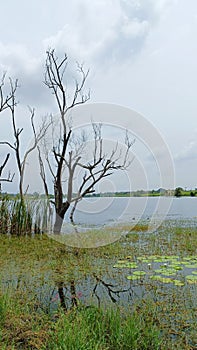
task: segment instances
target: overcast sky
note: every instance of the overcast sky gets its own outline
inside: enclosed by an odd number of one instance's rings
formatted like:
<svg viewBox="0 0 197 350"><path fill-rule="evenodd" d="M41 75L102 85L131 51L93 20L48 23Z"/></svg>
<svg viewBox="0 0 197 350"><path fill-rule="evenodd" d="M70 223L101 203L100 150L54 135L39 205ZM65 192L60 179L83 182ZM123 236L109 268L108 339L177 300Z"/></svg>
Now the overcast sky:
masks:
<svg viewBox="0 0 197 350"><path fill-rule="evenodd" d="M113 103L133 109L142 114L159 132L169 147L175 164L176 178L176 185L191 188L197 187L197 65L197 0L72 0L35 0L31 2L24 0L6 0L1 2L0 40L0 72L7 71L9 75L19 78L20 82L19 100L22 106L30 105L36 108L40 114L49 113L54 107L49 96L49 92L43 85L43 70L45 53L48 48L55 48L58 54L67 53L71 62L75 61L84 62L85 66L90 69L90 74L87 84L91 91L91 102L98 102ZM1 124L0 137L6 137L6 126ZM21 116L22 124L27 116ZM154 187L154 180L150 185Z"/></svg>

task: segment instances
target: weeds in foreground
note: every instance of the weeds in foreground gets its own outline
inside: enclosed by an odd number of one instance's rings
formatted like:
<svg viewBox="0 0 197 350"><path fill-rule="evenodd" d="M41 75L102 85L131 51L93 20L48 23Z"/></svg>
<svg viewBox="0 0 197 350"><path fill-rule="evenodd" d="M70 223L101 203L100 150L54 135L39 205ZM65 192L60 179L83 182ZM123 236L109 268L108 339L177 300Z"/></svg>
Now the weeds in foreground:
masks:
<svg viewBox="0 0 197 350"><path fill-rule="evenodd" d="M7 302L9 302L9 308L3 303L2 309L2 298L0 298L0 341L1 349L28 349L51 350L74 350L78 349L83 350L120 350L157 350L161 349L161 340L159 328L152 322L150 322L150 313L148 317L145 313L139 314L137 310L133 310L131 314L128 312L122 312L117 308L104 311L93 306L86 307L80 306L65 313L60 310L55 313L55 322L47 315L37 314L30 308L28 313L27 306L19 311L19 306L17 301L14 303L7 298Z"/></svg>
<svg viewBox="0 0 197 350"><path fill-rule="evenodd" d="M47 348L50 350L61 350L65 349L72 350L78 349L83 350L102 350L106 349L121 350L129 350L133 349L138 350L159 350L161 341L160 337L159 330L154 324L147 322L147 319L140 315L135 311L131 314L127 313L121 314L118 309L112 310L110 309L105 312L94 307L90 307L86 308L76 309L66 315L61 315L52 332L51 330Z"/></svg>

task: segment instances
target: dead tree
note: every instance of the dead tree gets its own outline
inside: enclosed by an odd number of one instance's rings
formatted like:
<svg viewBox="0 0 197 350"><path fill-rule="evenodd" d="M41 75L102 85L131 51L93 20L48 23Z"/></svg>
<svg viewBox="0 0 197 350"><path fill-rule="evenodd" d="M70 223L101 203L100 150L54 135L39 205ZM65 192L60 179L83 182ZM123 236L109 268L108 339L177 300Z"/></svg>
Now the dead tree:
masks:
<svg viewBox="0 0 197 350"><path fill-rule="evenodd" d="M4 111L9 108L9 103L12 101L13 97L15 94L18 84L17 79L14 85L7 94L4 91L5 83L6 73L4 73L1 79L0 86L0 113ZM3 172L7 164L10 157L10 153L7 153L3 162L1 166L0 167L0 194L1 192L1 183L4 182L12 182L15 174L11 174L11 173L9 170L7 177L2 177Z"/></svg>
<svg viewBox="0 0 197 350"><path fill-rule="evenodd" d="M13 143L6 141L1 141L0 144L2 145L6 145L14 151L18 170L19 176L19 193L22 200L24 196L23 185L24 179L25 167L29 154L34 150L35 150L38 144L45 134L50 124L45 118L42 123L38 131L36 131L34 122L35 114L35 110L30 108L29 107L30 117L31 128L33 135L33 139L32 144L26 151L22 157L21 152L21 142L20 138L22 131L23 133L23 128L18 128L16 122L16 108L17 104L16 97L16 92L18 85L18 80L12 81L11 77L9 80L10 84L10 93L9 97L3 100L3 96L1 93L1 98L4 102L2 107L9 110L11 115L12 127L14 139L15 140Z"/></svg>
<svg viewBox="0 0 197 350"><path fill-rule="evenodd" d="M74 172L74 168L71 169L67 197L67 201L64 200L63 189L63 181L62 177L65 159L67 155L67 150L72 131L69 127L68 116L68 112L77 105L83 104L90 99L90 94L83 94L83 89L89 72L84 72L83 66L78 65L78 70L81 76L80 84L77 80L76 82L73 96L69 104L68 99L68 94L66 86L64 84L64 76L67 65L67 55L65 55L61 61L56 56L54 50L48 50L47 55L46 63L45 82L46 86L51 90L55 98L60 116L60 123L62 130L62 134L59 135L58 145L53 147L52 153L56 164L56 171L52 172L52 167L48 160L49 168L53 176L55 202L54 200L56 215L54 229L54 233L59 233L61 229L62 224L65 214L69 207L72 197L72 180Z"/></svg>
<svg viewBox="0 0 197 350"><path fill-rule="evenodd" d="M75 81L73 93L68 90L65 80L65 75L68 59L66 54L62 59L58 59L54 50L48 50L46 61L45 82L46 86L52 91L58 108L59 116L59 134L52 137L52 149L47 151L45 146L45 160L53 179L54 189L54 199L53 203L55 207L55 221L53 230L55 234L59 234L61 229L65 214L72 203L74 203L74 211L77 204L86 194L94 192L94 186L105 177L110 175L116 170L125 169L129 164L128 157L132 143L129 139L128 134L126 134L126 150L123 154L117 145L108 156L103 149L103 141L101 133L101 125L92 123L94 138L94 151L92 157L92 161L88 162L83 160L81 152L85 147L84 137L82 136L80 141L73 144L73 135L74 135L69 118L69 112L77 106L86 103L90 97L90 93L86 94L83 92L89 71L84 71L83 66L78 64L77 66L80 77L79 81ZM84 173L81 184L78 190L77 196L73 196L73 188L74 180L77 169L82 169ZM46 195L47 193L46 177L43 173L43 160L40 158L41 177L43 181ZM67 188L64 194L64 185L65 179L67 182ZM74 217L71 214L71 219Z"/></svg>

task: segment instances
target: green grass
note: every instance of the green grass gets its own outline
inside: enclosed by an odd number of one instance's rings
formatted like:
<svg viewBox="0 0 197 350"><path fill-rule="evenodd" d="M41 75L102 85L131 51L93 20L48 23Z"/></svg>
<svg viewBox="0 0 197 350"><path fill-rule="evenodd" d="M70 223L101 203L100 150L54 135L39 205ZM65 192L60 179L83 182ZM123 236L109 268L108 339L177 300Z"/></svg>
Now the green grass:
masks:
<svg viewBox="0 0 197 350"><path fill-rule="evenodd" d="M9 306L3 308L3 317L1 314L0 331L1 336L0 339L1 349L28 349L51 350L64 350L62 349L73 350L79 349L81 350L110 349L114 350L119 349L125 350L129 349L142 350L160 350L161 341L159 328L150 320L150 313L148 317L145 312L139 315L137 310L133 310L132 314L123 312L118 309L110 309L104 311L95 307L81 307L71 310L65 314L60 309L55 316L55 321L52 322L49 316L42 314L35 314L30 305L25 306L16 300L7 299Z"/></svg>
<svg viewBox="0 0 197 350"><path fill-rule="evenodd" d="M132 266L119 269L113 268L117 261L136 262L138 271L146 271L149 275L149 262L153 263L157 260L163 260L157 264L163 265L164 256L179 256L172 259L174 266L179 262L186 266L185 259L197 255L197 231L195 227L185 227L183 222L182 227L177 227L170 224L161 226L155 233L149 233L145 224L134 227L127 225L119 226L115 231L128 233L112 244L96 248L82 249L61 244L45 235L12 237L0 234L0 350L37 349L41 350L64 349L100 349L104 350L129 349L191 350L196 348L197 340L196 330L197 326L196 315L197 305L196 300L197 284L185 283L183 287L175 284L170 285L141 275L135 280L127 280L127 276L132 276ZM63 291L65 298L65 309L61 307L59 291ZM116 303L111 300L109 293L111 287L111 296L116 299ZM127 294L120 292L124 289L130 289ZM187 273L194 273L190 268ZM112 292L120 291L119 295ZM100 308L98 301L100 296Z"/></svg>
<svg viewBox="0 0 197 350"><path fill-rule="evenodd" d="M159 329L153 324L148 321L146 316L138 315L137 310L133 311L131 315L129 313L121 314L119 310L114 310L110 309L104 312L104 310L92 307L73 310L66 315L61 315L53 330L50 334L49 343L47 348L51 350L74 350L78 349L83 350L96 350L113 349L128 350L132 349L139 350L144 350L148 349L152 350L160 349L160 344L161 342Z"/></svg>

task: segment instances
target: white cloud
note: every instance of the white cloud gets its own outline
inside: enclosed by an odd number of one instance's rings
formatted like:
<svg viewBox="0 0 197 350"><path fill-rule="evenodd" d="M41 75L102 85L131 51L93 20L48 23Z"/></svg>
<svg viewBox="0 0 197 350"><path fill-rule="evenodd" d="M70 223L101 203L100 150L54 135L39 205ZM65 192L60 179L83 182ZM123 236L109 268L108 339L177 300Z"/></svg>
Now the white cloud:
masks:
<svg viewBox="0 0 197 350"><path fill-rule="evenodd" d="M10 77L13 79L18 79L19 85L17 92L17 99L21 105L29 105L35 107L43 107L48 101L46 88L43 83L44 77L44 51L42 57L36 56L32 56L24 45L9 45L11 44L4 45L0 42L0 78L5 71L7 78Z"/></svg>
<svg viewBox="0 0 197 350"><path fill-rule="evenodd" d="M145 1L117 0L93 0L95 1L85 0L82 1L76 0L72 3L75 8L75 15L71 22L67 23L62 29L52 36L45 39L44 44L45 48L51 47L55 47L60 50L68 50L69 55L82 59L89 63L112 62L117 63L120 59L125 60L132 54L138 53L143 47L146 39L150 31L152 26L156 23L163 12L164 8L175 1L163 0L156 1L150 0Z"/></svg>
<svg viewBox="0 0 197 350"><path fill-rule="evenodd" d="M55 48L60 55L64 52L67 52L71 62L71 70L73 69L72 62L73 59L86 63L92 70L98 71L104 66L106 70L113 65L120 65L132 55L138 54L142 49L149 33L155 22L159 19L165 8L175 0L104 0L75 0L67 6L67 14L65 16L65 24L51 36L47 38L42 38L43 46L43 52L39 56L34 53L32 54L25 44L4 44L0 42L0 72L7 71L10 76L19 78L21 87L18 91L21 103L33 105L46 105L48 92L43 85L43 74L45 50L50 47ZM71 71L66 73L70 80Z"/></svg>
<svg viewBox="0 0 197 350"><path fill-rule="evenodd" d="M138 37L143 36L147 33L149 28L149 24L148 21L144 21L140 22L136 17L131 23L127 17L124 22L125 22L122 27L122 32L125 36L126 37L134 38Z"/></svg>
<svg viewBox="0 0 197 350"><path fill-rule="evenodd" d="M0 60L1 70L7 70L9 74L16 75L22 70L29 73L30 74L34 74L35 71L40 64L40 60L37 58L31 56L28 51L24 45L17 45L9 44L5 45L1 43L0 44Z"/></svg>

